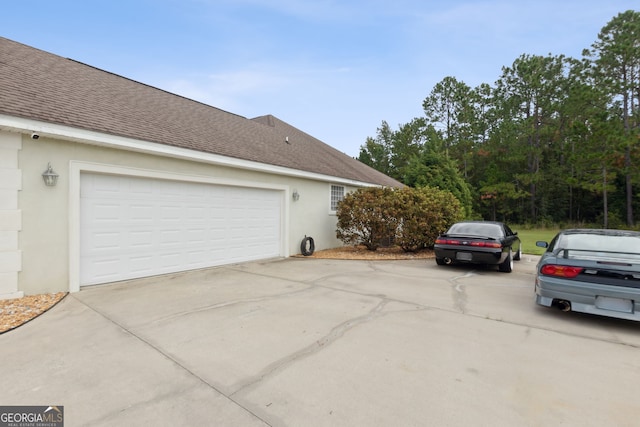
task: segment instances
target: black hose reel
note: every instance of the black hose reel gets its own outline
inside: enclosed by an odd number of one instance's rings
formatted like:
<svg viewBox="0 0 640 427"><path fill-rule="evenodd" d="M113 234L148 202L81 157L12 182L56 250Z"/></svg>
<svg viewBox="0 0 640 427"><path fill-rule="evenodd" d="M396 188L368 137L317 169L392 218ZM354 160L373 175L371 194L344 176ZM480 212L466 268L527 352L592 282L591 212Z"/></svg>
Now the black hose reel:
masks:
<svg viewBox="0 0 640 427"><path fill-rule="evenodd" d="M304 256L309 256L313 254L315 249L315 246L313 238L305 235L304 239L302 240L300 248L301 252Z"/></svg>

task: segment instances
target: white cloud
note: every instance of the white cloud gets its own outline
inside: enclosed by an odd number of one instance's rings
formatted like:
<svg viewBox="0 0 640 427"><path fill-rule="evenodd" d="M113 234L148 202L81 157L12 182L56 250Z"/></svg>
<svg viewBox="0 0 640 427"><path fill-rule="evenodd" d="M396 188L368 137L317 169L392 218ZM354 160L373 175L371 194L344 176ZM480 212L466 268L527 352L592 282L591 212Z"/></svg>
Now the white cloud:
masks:
<svg viewBox="0 0 640 427"><path fill-rule="evenodd" d="M231 69L213 73L183 76L177 79L160 82L158 86L177 94L229 111L244 115L257 115L269 113L269 105L288 104L292 109L297 105L308 105L311 99L320 100L338 87L349 86L343 81L352 78L349 67L330 68L308 64L282 63L265 63L244 68Z"/></svg>

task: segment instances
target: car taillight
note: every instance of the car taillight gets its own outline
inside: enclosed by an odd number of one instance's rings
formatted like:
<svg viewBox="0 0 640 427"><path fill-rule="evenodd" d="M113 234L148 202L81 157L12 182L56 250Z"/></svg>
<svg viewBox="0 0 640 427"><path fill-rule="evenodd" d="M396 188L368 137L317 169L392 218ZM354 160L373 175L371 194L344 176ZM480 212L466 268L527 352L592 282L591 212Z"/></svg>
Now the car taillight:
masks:
<svg viewBox="0 0 640 427"><path fill-rule="evenodd" d="M436 242L436 244L441 244L456 245L460 245L461 243L461 241L452 239L437 239Z"/></svg>
<svg viewBox="0 0 640 427"><path fill-rule="evenodd" d="M467 245L475 247L497 248L501 248L503 246L498 242L473 241L466 241L455 239L438 238L435 242L436 244L455 245Z"/></svg>
<svg viewBox="0 0 640 427"><path fill-rule="evenodd" d="M580 267L565 266L561 265L547 264L542 267L540 271L542 275L547 275L552 276L570 278L574 278L580 274L584 269Z"/></svg>
<svg viewBox="0 0 640 427"><path fill-rule="evenodd" d="M496 248L501 248L502 246L500 243L496 242L471 242L471 246L479 247Z"/></svg>

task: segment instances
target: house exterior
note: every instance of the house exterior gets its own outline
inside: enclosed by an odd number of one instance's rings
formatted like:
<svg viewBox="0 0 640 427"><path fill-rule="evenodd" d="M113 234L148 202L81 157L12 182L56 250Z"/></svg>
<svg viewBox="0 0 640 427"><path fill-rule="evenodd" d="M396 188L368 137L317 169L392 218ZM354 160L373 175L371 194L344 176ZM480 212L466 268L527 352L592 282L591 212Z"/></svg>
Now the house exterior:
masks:
<svg viewBox="0 0 640 427"><path fill-rule="evenodd" d="M300 253L300 243L307 235L313 238L317 250L342 245L335 237L335 204L349 191L366 186L400 186L401 184L271 115L249 119L68 59L0 37L0 298L13 298L31 294L79 290L84 286L241 262L291 256ZM52 186L46 185L43 175L50 166L58 181Z"/></svg>

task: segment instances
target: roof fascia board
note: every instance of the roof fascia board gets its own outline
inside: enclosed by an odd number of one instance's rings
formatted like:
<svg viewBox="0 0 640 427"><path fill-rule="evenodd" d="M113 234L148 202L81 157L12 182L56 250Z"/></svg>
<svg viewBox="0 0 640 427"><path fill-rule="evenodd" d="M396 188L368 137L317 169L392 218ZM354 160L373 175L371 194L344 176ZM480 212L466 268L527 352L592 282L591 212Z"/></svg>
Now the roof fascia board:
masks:
<svg viewBox="0 0 640 427"><path fill-rule="evenodd" d="M41 137L48 137L66 140L86 144L132 151L217 165L286 176L350 185L358 187L375 187L380 185L365 182L271 165L178 147L113 135L61 125L0 114L0 129L24 133L38 132Z"/></svg>

